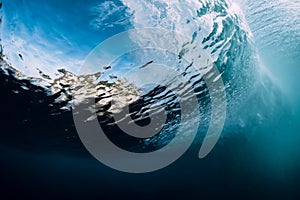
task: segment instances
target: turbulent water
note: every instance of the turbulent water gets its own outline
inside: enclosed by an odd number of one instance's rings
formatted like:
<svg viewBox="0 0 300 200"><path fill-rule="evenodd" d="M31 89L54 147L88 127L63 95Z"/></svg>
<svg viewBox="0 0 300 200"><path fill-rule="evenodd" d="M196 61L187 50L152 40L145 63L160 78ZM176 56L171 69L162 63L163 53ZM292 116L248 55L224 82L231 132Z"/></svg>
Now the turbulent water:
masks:
<svg viewBox="0 0 300 200"><path fill-rule="evenodd" d="M133 105L134 112L130 117L141 123L147 121L147 106L156 103L168 106L168 125L162 134L148 139L124 138L119 145L125 144L126 148L142 144L146 148L159 147L167 143L173 138L179 122L176 116L181 113L178 109L178 99L162 87L155 87L139 98L142 89L123 79L114 80L114 72L118 74L118 70L110 72L110 80L99 81L99 77L103 76L107 70L104 65L93 74L76 75L76 66L68 67L63 65L64 57L55 55L61 55L65 53L45 52L48 48L40 49L47 42L40 30L39 22L27 25L23 15L38 2L26 5L21 10L10 3L4 1L2 32L1 80L3 89L14 99L26 97L26 101L22 100L9 108L23 111L16 120L20 126L29 131L32 127L43 126L49 127L51 123L57 124L53 130L60 126L67 133L57 136L47 136L53 140L46 140L48 144L62 142L72 144L77 138L74 127L68 118L70 114L73 101L72 95L86 95L80 99L96 98L98 118L101 123L108 124L112 123L109 113L117 113L122 111L122 107L128 104ZM91 12L107 12L105 17L101 15L90 22L91 26L97 30L103 31L109 28L139 28L150 27L163 28L179 32L202 46L205 51L211 55L214 62L221 74L226 89L227 101L227 116L223 136L233 133L239 133L244 128L249 133L269 119L276 120L276 115L285 111L283 98L279 90L262 68L254 43L253 35L238 5L228 1L187 1L182 3L175 1L125 1L116 3L112 1L101 2L94 7L90 8ZM210 117L210 104L209 93L201 74L186 75L193 86L199 100L199 107L202 111L201 118L203 127L207 127ZM178 62L175 67L185 74L189 74L189 64L185 65ZM110 138L120 137L116 129L112 129ZM157 56L152 59L159 63L166 58ZM145 64L146 59L139 59L135 64ZM38 42L29 42L36 36L41 37ZM39 143L30 140L31 136L21 134L32 143ZM59 117L63 119L60 123L52 121ZM57 40L57 48L69 48L62 46ZM69 38L69 43L75 46L73 38ZM111 101L116 101L115 107L110 107ZM72 55L66 54L67 60L71 59ZM201 128L200 133L205 134L205 128ZM81 93L81 87L88 91ZM117 68L122 70L122 66L112 66ZM194 124L191 118L190 125ZM25 107L28 112L23 112ZM53 34L59 30L53 30ZM59 64L61 69L56 68ZM23 32L27 32L24 36ZM49 76L46 72L50 72Z"/></svg>
<svg viewBox="0 0 300 200"><path fill-rule="evenodd" d="M152 199L198 197L213 199L237 197L241 199L299 199L300 176L299 121L299 50L299 2L295 0L246 0L116 0L112 1L98 0L75 1L47 0L3 0L0 4L1 25L0 34L0 71L1 139L0 143L1 169L1 189L13 196L21 195L58 198L57 193L76 199L91 197L110 199L133 199L138 196ZM179 140L185 141L196 124L200 124L195 142L182 158L166 168L152 173L135 175L118 172L103 166L88 153L81 142L74 124L74 104L96 103L82 111L84 124L97 119L106 135L117 146L132 152L150 152L164 147L172 141L180 127L182 110L179 102L191 100L187 94L192 91L199 102L193 110L199 110L199 118L195 117L189 119ZM175 55L163 50L144 49L130 52L105 65L96 65L87 70L82 67L88 54L102 42L124 31L141 28L157 28L183 34L187 40L187 44L170 37L167 43L178 43L180 53ZM193 50L194 44L212 58L213 66L217 67L221 75L215 78L224 82L226 97L226 117L222 136L212 152L204 159L198 159L199 147L206 133L212 117L212 103L211 94L204 75L192 69L204 63L188 63L184 58L185 53ZM131 119L138 125L149 124L149 110L156 114L167 113L167 120L161 132L147 139L131 137L120 130L113 119L114 114L123 113L129 104L130 113L123 120ZM159 63L171 66L187 82L178 82L176 75L167 85L151 85L140 87L131 79L124 78L124 74L134 69L150 70L149 76L162 75L150 69ZM139 38L152 39L151 43L160 46L161 40L145 32L137 37L126 37L138 46L144 44ZM114 44L101 54L100 60L113 52L122 48L120 44ZM96 110L97 116L93 115L92 110Z"/></svg>
<svg viewBox="0 0 300 200"><path fill-rule="evenodd" d="M291 98L294 103L298 105L299 97L295 91L299 90L297 79L294 75L299 73L299 57L300 53L299 38L300 33L299 30L300 24L299 19L300 15L299 12L300 4L298 0L286 1L287 0L258 1L248 0L246 1L241 1L240 4L244 11L248 23L255 38L255 44L263 63L273 75L275 80Z"/></svg>

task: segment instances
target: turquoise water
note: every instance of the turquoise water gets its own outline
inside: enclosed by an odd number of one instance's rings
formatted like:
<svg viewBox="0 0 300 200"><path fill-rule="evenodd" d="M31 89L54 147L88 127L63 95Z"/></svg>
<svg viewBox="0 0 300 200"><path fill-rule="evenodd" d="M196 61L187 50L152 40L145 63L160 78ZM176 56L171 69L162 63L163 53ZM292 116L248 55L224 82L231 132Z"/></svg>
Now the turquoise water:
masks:
<svg viewBox="0 0 300 200"><path fill-rule="evenodd" d="M3 162L4 182L19 181L22 187L7 186L8 190L17 189L30 197L36 185L42 191L58 190L63 197L68 192L76 196L88 196L111 195L115 197L133 197L141 195L145 198L187 196L223 197L284 198L298 199L300 152L299 120L300 114L298 73L300 57L300 4L296 1L258 1L254 0L242 1L211 0L195 1L169 1L157 0L133 1L129 0L115 1L90 0L86 1L4 1L1 10L2 19L0 37L3 50L1 57L1 105L5 105L1 119L3 128L1 144ZM187 77L199 93L199 108L203 110L201 126L195 142L184 156L170 166L160 171L149 174L135 175L126 174L109 169L92 158L81 144L72 120L71 108L72 104L72 85L79 75L81 65L90 51L100 43L112 36L126 30L146 27L162 28L179 32L198 44L209 54L222 75L227 98L227 115L221 138L213 151L203 160L198 159L197 154L208 125L210 110L209 94L200 75ZM121 109L128 91L134 93L134 87L127 91L121 90L109 75L120 76L134 66L141 66L151 60L170 64L183 73L190 73L186 63L177 64L178 60L168 59L164 54L147 51L134 54L127 54L111 64L112 69L104 78L109 79L108 89L115 89L110 94L123 94L122 98L117 100ZM170 117L171 127L162 136L151 140L133 140L112 134L112 139L125 148L139 152L138 148L144 148L148 151L161 147L173 139L172 131L176 131L179 122ZM99 70L94 69L92 77L102 75L104 66L99 66ZM158 89L152 88L154 93L162 98L168 97ZM149 99L141 105L150 104L157 96L145 95ZM174 103L170 110L176 112L176 101L171 99L169 103ZM105 108L106 104L101 104L99 110ZM113 47L104 53L111 53ZM105 114L99 118L105 120ZM20 170L16 166L24 166ZM92 90L92 95L98 91Z"/></svg>

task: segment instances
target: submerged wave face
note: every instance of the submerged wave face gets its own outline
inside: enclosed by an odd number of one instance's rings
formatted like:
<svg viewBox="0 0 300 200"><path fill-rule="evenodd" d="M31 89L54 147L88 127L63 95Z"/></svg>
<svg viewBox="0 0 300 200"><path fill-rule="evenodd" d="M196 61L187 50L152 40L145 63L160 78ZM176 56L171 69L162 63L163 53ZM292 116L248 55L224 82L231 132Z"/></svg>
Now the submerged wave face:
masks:
<svg viewBox="0 0 300 200"><path fill-rule="evenodd" d="M286 61L297 59L299 59L300 52L299 43L299 31L300 23L298 19L300 18L299 7L300 9L300 2L296 0L269 0L271 1L264 0L259 2L251 0L248 0L241 3L244 8L247 20L252 29L251 29L256 38L256 43L258 50L265 51L272 47L274 53L269 56L274 56L282 54L286 56Z"/></svg>
<svg viewBox="0 0 300 200"><path fill-rule="evenodd" d="M250 0L239 1L251 29L255 38L255 42L262 62L274 77L275 81L282 89L293 103L293 106L299 108L298 101L299 103L299 95L295 91L299 90L298 78L295 77L295 74L299 74L300 46L300 15L299 11L300 7L300 2L297 0L269 0L271 1L264 0L260 1Z"/></svg>
<svg viewBox="0 0 300 200"><path fill-rule="evenodd" d="M189 38L191 42L202 46L204 50L212 56L214 63L221 73L226 90L228 104L224 135L237 132L241 129L249 129L258 126L278 112L282 112L284 101L276 96L281 96L279 91L260 69L251 33L239 8L236 4L225 0L185 1L158 1L144 0L138 1L124 0L117 3L108 0L107 6L108 20L110 16L118 16L116 22L112 21L108 27L106 20L91 19L89 14L87 19L92 25L87 31L91 36L91 40L86 44L90 47L83 46L87 39L83 40L78 35L70 36L65 29L55 25L53 30L47 30L39 20L33 24L27 24L23 15L27 15L27 11L44 3L40 1L34 1L20 10L12 2L4 2L2 34L3 53L1 63L1 77L7 92L15 99L27 95L30 100L18 104L30 111L28 115L24 116L17 120L21 127L27 127L29 131L33 125L38 131L43 129L36 124L44 123L48 126L51 121L63 130L56 133L60 136L48 135L54 139L44 141L48 143L68 143L80 146L73 123L69 119L73 102L72 95L78 91L84 86L89 89L85 94L85 100L96 98L99 103L97 111L100 122L111 131L111 139L121 146L134 152L147 152L161 148L169 142L173 137L178 125L178 107L177 100L164 87L155 87L142 96L139 92L141 88L137 88L114 74L131 70L132 65L122 62L112 63L112 70L107 66L103 66L89 74L75 74L78 70L78 60L82 55L86 55L99 40L95 36L105 27L113 33L130 28L143 28L147 27L162 28L178 32ZM150 139L134 139L124 136L125 143L118 143L118 139L123 136L114 127L110 127L112 123L108 113L122 112L124 102L130 103L134 114L133 118L138 118L137 123L146 123L148 117L141 114L148 112L145 106L163 99L168 99L168 105L172 105L169 109L174 112L169 113L168 120L169 127L166 133ZM190 69L190 63L180 63L179 60L172 61L154 54L148 54L137 58L132 62L134 66L147 64L148 60L162 61L171 63L183 74L188 74L189 82L193 85L199 100L199 107L203 113L201 117L204 129L208 124L211 112L211 105L209 92L201 74L194 74ZM98 8L106 5L87 2L88 11L100 12ZM52 32L51 39L55 38L56 43L49 42L43 33L47 31ZM108 80L94 83L108 71ZM30 33L34 33L33 37L40 38L38 42L30 41ZM110 107L111 101L117 101L118 109ZM62 66L65 53L69 66ZM50 52L55 46L65 52ZM73 55L69 53L70 47L79 50ZM28 137L18 132L31 143L32 132ZM52 44L50 49L45 48L45 44ZM192 49L185 49L182 43L183 53ZM54 6L49 3L46 10ZM63 46L60 41L68 41ZM74 27L68 26L72 31ZM62 122L55 119L63 119ZM178 59L183 55L179 54Z"/></svg>
<svg viewBox="0 0 300 200"><path fill-rule="evenodd" d="M300 161L299 140L299 112L295 118L289 113L289 106L276 81L263 66L264 63L272 72L275 64L282 66L281 74L292 74L285 80L292 86L299 85L298 81L289 82L297 78L297 71L291 72L285 61L293 61L298 70L299 18L298 0L239 0L244 13L230 0L143 0L116 0L112 1L98 0L74 1L48 0L4 0L0 6L1 24L0 69L1 113L0 117L1 131L1 194L18 195L45 197L90 198L108 197L115 199L155 198L204 197L208 199L232 198L247 199L275 198L282 199L299 199L299 167ZM79 73L82 63L90 51L98 44L114 35L126 30L147 27L163 28L185 35L191 43L199 45L213 58L214 64L221 71L227 97L227 115L222 137L210 155L200 161L196 154L199 150L200 144L194 144L184 156L175 163L164 170L149 174L131 175L117 172L102 165L87 152L80 139L74 124L72 108L74 104L73 94L77 92L80 102L96 102L96 107L86 107L86 124L97 119L111 142L120 148L133 153L141 154L163 149L173 140L179 128L181 111L177 91L181 94L187 91L181 87L174 93L167 87L149 85L142 88L123 79L123 75L135 68L149 69L161 61L174 68L189 80L198 99L200 115L199 128L196 142L202 142L211 117L212 106L210 92L201 74L197 74L191 69L200 63L185 63L182 57L191 48L184 45L179 54L168 56L167 52L136 51L126 54L109 65L98 65L89 73ZM137 125L146 125L151 122L147 116L153 105L166 105L164 110L168 115L166 131L148 139L138 139L122 133L112 118L113 114L122 112L129 103L130 116ZM108 51L121 48L120 43L107 47ZM97 108L97 117L93 116L90 108ZM189 126L195 126L195 120L191 119ZM161 43L158 38L150 42ZM119 159L127 164L131 160ZM137 38L131 38L139 45ZM271 61L271 65L261 61ZM85 86L86 92L80 93ZM182 142L187 138L181 137Z"/></svg>

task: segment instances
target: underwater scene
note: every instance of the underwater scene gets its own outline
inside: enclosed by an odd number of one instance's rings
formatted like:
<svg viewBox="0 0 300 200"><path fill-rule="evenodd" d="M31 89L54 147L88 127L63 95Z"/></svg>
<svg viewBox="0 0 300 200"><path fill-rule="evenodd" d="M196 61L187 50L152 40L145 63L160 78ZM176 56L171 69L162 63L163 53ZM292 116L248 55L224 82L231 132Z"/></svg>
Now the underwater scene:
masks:
<svg viewBox="0 0 300 200"><path fill-rule="evenodd" d="M1 194L5 199L212 199L300 199L300 92L300 4L299 0L118 0L29 0L1 0L0 5L0 54L1 130L0 148L1 168L0 176Z"/></svg>

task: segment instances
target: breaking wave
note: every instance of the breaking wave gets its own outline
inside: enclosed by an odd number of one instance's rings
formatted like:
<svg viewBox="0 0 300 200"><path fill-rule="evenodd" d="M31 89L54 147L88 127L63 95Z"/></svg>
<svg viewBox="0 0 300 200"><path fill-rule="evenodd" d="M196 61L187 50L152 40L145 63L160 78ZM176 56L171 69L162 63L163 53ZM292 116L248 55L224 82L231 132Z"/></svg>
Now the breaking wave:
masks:
<svg viewBox="0 0 300 200"><path fill-rule="evenodd" d="M129 81L115 75L114 66L102 66L97 72L88 74L79 74L63 67L59 69L54 65L51 70L56 69L57 73L46 75L44 66L39 66L37 70L39 76L30 76L18 65L31 52L13 52L14 48L10 48L11 43L4 36L2 40L1 55L1 70L0 74L1 90L5 99L1 98L1 105L7 105L4 109L3 121L7 121L7 126L14 130L10 135L6 134L4 141L9 143L13 137L23 138L21 145L32 144L39 147L64 145L68 147L73 145L75 149L82 148L72 120L71 108L74 102L74 93L83 102L90 99L96 99L96 110L99 122L104 126L110 139L121 146L135 152L148 151L162 147L172 139L179 125L180 109L177 96L165 87L157 86L149 89L139 88ZM156 27L179 32L190 38L190 42L200 45L212 58L215 65L220 71L226 89L227 103L227 116L223 136L233 133L247 132L249 134L268 120L277 120L275 116L279 113L285 112L286 103L280 91L267 74L262 70L250 30L239 7L235 4L226 0L184 1L160 1L144 0L139 1L123 0L119 11L116 6L111 10L118 13L118 17L123 13L125 18L119 17L118 22L109 24L119 26L125 25L134 28ZM120 113L126 105L130 104L131 113L130 117L138 124L147 124L149 108L154 103L164 105L168 114L167 125L162 133L150 138L144 139L133 138L120 133L111 117L111 113ZM187 77L198 98L202 126L198 131L204 134L210 119L210 97L209 92L201 74L192 74L190 70L191 64L179 61L181 55L177 55L179 59L173 62L176 68ZM158 63L167 58L150 53L147 58L156 55L151 59ZM148 64L146 58L134 61L141 66ZM101 26L106 26L109 15L104 24L96 20L97 24L97 29L102 30ZM19 61L15 63L11 57L12 53L17 55ZM4 9L3 20L9 17ZM178 92L183 92L184 87L179 87ZM111 106L111 101L115 101L117 106ZM90 120L91 116L87 115L86 121ZM105 80L100 78L108 74ZM122 70L122 65L116 67ZM115 5L111 1L108 5ZM113 16L117 13L109 13ZM13 33L11 37L17 37ZM19 113L16 117L13 113ZM184 44L181 45L184 50Z"/></svg>

